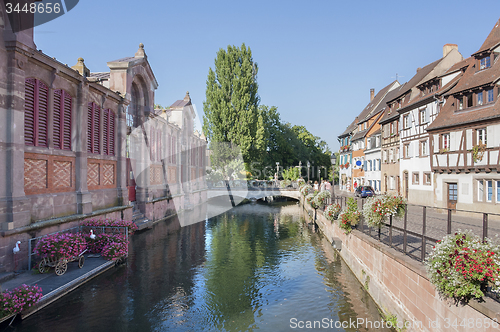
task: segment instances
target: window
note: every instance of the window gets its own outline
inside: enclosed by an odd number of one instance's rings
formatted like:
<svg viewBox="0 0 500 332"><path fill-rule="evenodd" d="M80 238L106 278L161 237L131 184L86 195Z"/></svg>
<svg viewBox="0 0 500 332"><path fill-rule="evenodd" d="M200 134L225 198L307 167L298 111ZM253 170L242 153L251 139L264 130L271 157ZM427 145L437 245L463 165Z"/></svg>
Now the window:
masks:
<svg viewBox="0 0 500 332"><path fill-rule="evenodd" d="M378 159L378 170L381 170L381 159Z"/></svg>
<svg viewBox="0 0 500 332"><path fill-rule="evenodd" d="M427 109L423 109L425 110L420 110L419 112L419 116L420 124L424 124L428 122L427 117Z"/></svg>
<svg viewBox="0 0 500 332"><path fill-rule="evenodd" d="M496 197L496 202L499 203L500 201L500 181L496 181L496 190L497 188Z"/></svg>
<svg viewBox="0 0 500 332"><path fill-rule="evenodd" d="M410 149L410 144L408 143L403 145L403 158L410 158L410 152L409 147Z"/></svg>
<svg viewBox="0 0 500 332"><path fill-rule="evenodd" d="M486 102L489 103L494 101L494 99L493 88L486 90Z"/></svg>
<svg viewBox="0 0 500 332"><path fill-rule="evenodd" d="M428 155L427 140L422 140L424 141L420 141L420 156L426 156Z"/></svg>
<svg viewBox="0 0 500 332"><path fill-rule="evenodd" d="M413 172L412 175L412 184L417 185L419 184L419 172Z"/></svg>
<svg viewBox="0 0 500 332"><path fill-rule="evenodd" d="M423 184L426 185L431 185L431 173L429 172L424 172L423 175Z"/></svg>
<svg viewBox="0 0 500 332"><path fill-rule="evenodd" d="M403 125L404 129L406 129L410 128L411 125L410 120L410 116L409 114L405 114L404 116L403 114Z"/></svg>
<svg viewBox="0 0 500 332"><path fill-rule="evenodd" d="M461 96L457 98L457 105L459 110L462 110L464 105L464 98L465 97Z"/></svg>
<svg viewBox="0 0 500 332"><path fill-rule="evenodd" d="M42 82L33 78L25 79L25 102L24 125L24 130L25 144L28 145L44 147L48 147L48 96L49 88Z"/></svg>
<svg viewBox="0 0 500 332"><path fill-rule="evenodd" d="M477 144L481 143L483 144L487 144L487 135L486 128L481 128L483 129L478 129L476 130L477 134Z"/></svg>
<svg viewBox="0 0 500 332"><path fill-rule="evenodd" d="M478 201L483 201L484 191L484 187L483 180L478 180Z"/></svg>
<svg viewBox="0 0 500 332"><path fill-rule="evenodd" d="M390 149L389 152L389 162L393 162L394 160L394 153L393 149Z"/></svg>
<svg viewBox="0 0 500 332"><path fill-rule="evenodd" d="M478 93L477 94L477 105L482 105L483 103L483 93L482 91Z"/></svg>
<svg viewBox="0 0 500 332"><path fill-rule="evenodd" d="M113 111L109 109L105 109L103 113L104 113L103 134L103 150L104 154L109 155L115 155L115 115Z"/></svg>
<svg viewBox="0 0 500 332"><path fill-rule="evenodd" d="M450 135L448 134L442 134L442 149L445 150L449 150L450 148Z"/></svg>
<svg viewBox="0 0 500 332"><path fill-rule="evenodd" d="M88 105L87 133L87 152L99 154L100 152L100 131L99 133L100 127L100 107L96 104L91 101Z"/></svg>
<svg viewBox="0 0 500 332"><path fill-rule="evenodd" d="M467 99L467 107L472 107L473 105L473 96L472 94L468 94L464 97Z"/></svg>
<svg viewBox="0 0 500 332"><path fill-rule="evenodd" d="M71 117L72 107L72 98L66 91L62 90L54 90L54 100L53 107L54 111L53 124L53 134L54 148L58 149L71 150L71 125L72 121Z"/></svg>
<svg viewBox="0 0 500 332"><path fill-rule="evenodd" d="M481 59L480 60L480 70L485 69L490 67L490 57L488 56L486 57L485 57Z"/></svg>
<svg viewBox="0 0 500 332"><path fill-rule="evenodd" d="M486 199L489 203L490 202L492 201L493 191L493 182L492 180L488 180L486 181L487 187L487 194Z"/></svg>

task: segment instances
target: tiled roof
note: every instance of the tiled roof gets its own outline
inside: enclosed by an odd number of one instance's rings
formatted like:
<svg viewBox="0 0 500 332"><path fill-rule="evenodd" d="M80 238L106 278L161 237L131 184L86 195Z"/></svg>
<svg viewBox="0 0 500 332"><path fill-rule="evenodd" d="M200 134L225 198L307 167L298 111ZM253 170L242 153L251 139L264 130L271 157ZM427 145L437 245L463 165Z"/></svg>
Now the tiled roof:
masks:
<svg viewBox="0 0 500 332"><path fill-rule="evenodd" d="M131 57L124 57L126 58L117 59L119 60L109 61L112 62L130 62L134 60L136 60L139 58Z"/></svg>
<svg viewBox="0 0 500 332"><path fill-rule="evenodd" d="M110 77L110 73L108 72L95 72L90 74L90 77L94 77L100 79L109 79Z"/></svg>
<svg viewBox="0 0 500 332"><path fill-rule="evenodd" d="M359 132L358 132L352 137L351 141L354 141L358 139L363 138L368 131L366 128L365 130L363 130Z"/></svg>
<svg viewBox="0 0 500 332"><path fill-rule="evenodd" d="M392 86L397 83L399 84L397 80L395 80L385 87L378 92L374 98L363 110L358 116L358 123L364 122L364 121L369 119L372 116L377 113L380 112L381 107L380 109L381 102L384 98ZM382 108L386 106L384 104L384 106Z"/></svg>
<svg viewBox="0 0 500 332"><path fill-rule="evenodd" d="M356 120L354 120L346 129L342 134L337 137L340 138L350 135L352 132L356 127Z"/></svg>
<svg viewBox="0 0 500 332"><path fill-rule="evenodd" d="M413 99L410 103L403 107L397 110L399 114L403 113L416 107L420 107L420 104L426 104L432 101L435 96L440 96L444 94L454 87L459 81L463 74L459 74L445 85L441 87L441 88L430 94L425 95L421 94L417 97Z"/></svg>
<svg viewBox="0 0 500 332"><path fill-rule="evenodd" d="M387 101L390 102L399 98L407 93L414 87L420 84L423 79L430 73L443 58L441 58L433 62L418 70L416 74L406 83L403 86L401 90L400 88L400 93L393 98L394 99ZM433 77L429 77L428 79L433 79L431 78L437 77L437 75Z"/></svg>
<svg viewBox="0 0 500 332"><path fill-rule="evenodd" d="M471 57L467 59L469 65L467 69L464 74L464 77L459 82L448 94L453 94L489 84L496 81L500 78L500 61L495 61L491 67L477 72L477 67L476 58Z"/></svg>
<svg viewBox="0 0 500 332"><path fill-rule="evenodd" d="M177 100L177 101L173 103L170 107L171 108L183 108L183 107L191 105L191 101L189 99L188 101L184 100Z"/></svg>
<svg viewBox="0 0 500 332"><path fill-rule="evenodd" d="M399 117L399 113L394 111L390 113L389 114L389 109L387 106L385 112L379 122L381 124L387 122L389 122L395 118ZM387 104L388 101L396 99L396 95L397 96L401 95L400 91L402 90L407 83L405 83L405 84L394 90L390 91L386 97L385 103Z"/></svg>
<svg viewBox="0 0 500 332"><path fill-rule="evenodd" d="M491 49L500 44L500 19L499 19L484 42L483 43L479 50L475 53L473 55L479 54L485 51L491 50Z"/></svg>

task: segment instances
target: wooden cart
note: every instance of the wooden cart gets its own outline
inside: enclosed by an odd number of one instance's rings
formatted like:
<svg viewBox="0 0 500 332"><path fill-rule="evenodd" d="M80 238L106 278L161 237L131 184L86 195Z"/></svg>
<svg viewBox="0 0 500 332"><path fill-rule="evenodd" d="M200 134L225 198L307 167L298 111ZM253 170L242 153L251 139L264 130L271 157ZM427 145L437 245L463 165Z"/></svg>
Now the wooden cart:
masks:
<svg viewBox="0 0 500 332"><path fill-rule="evenodd" d="M54 267L56 275L60 276L64 274L67 270L67 264L74 261L78 260L78 264L79 268L82 268L84 264L85 258L83 254L88 250L86 249L79 254L80 255L70 257L69 259L67 258L54 259L45 257L43 259L39 264L38 267L39 272L43 274L43 273L47 272L50 268Z"/></svg>

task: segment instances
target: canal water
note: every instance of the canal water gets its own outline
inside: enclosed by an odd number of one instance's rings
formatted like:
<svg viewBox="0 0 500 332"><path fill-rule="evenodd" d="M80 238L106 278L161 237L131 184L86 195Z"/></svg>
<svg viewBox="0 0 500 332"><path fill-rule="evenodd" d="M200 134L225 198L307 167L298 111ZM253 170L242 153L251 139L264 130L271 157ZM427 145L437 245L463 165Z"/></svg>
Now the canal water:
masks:
<svg viewBox="0 0 500 332"><path fill-rule="evenodd" d="M380 324L381 318L376 305L326 239L304 222L299 205L294 202L279 202L271 204L250 204L239 206L216 217L182 228L176 218L156 224L153 229L132 236L127 264L107 272L18 324L8 331L203 331L283 331L306 330L355 331L390 331L386 328L369 328Z"/></svg>

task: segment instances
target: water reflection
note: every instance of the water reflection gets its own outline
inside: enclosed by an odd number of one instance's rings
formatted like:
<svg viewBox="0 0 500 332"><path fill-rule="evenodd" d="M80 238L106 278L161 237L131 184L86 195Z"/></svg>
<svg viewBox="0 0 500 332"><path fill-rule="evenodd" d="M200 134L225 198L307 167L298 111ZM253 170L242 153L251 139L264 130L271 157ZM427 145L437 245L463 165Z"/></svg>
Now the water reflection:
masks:
<svg viewBox="0 0 500 332"><path fill-rule="evenodd" d="M15 331L167 331L250 331L254 330L285 331L290 330L290 320L307 321L330 319L334 322L354 320L359 317L370 320L380 320L376 306L326 240L317 234L312 233L302 221L299 207L294 203L279 203L271 205L249 204L235 208L221 215L187 227L181 227L177 218L154 225L154 229L133 236L128 264L97 278L66 297L16 326ZM333 331L344 331L333 327ZM358 329L345 329L352 332ZM192 211L199 214L204 211Z"/></svg>

